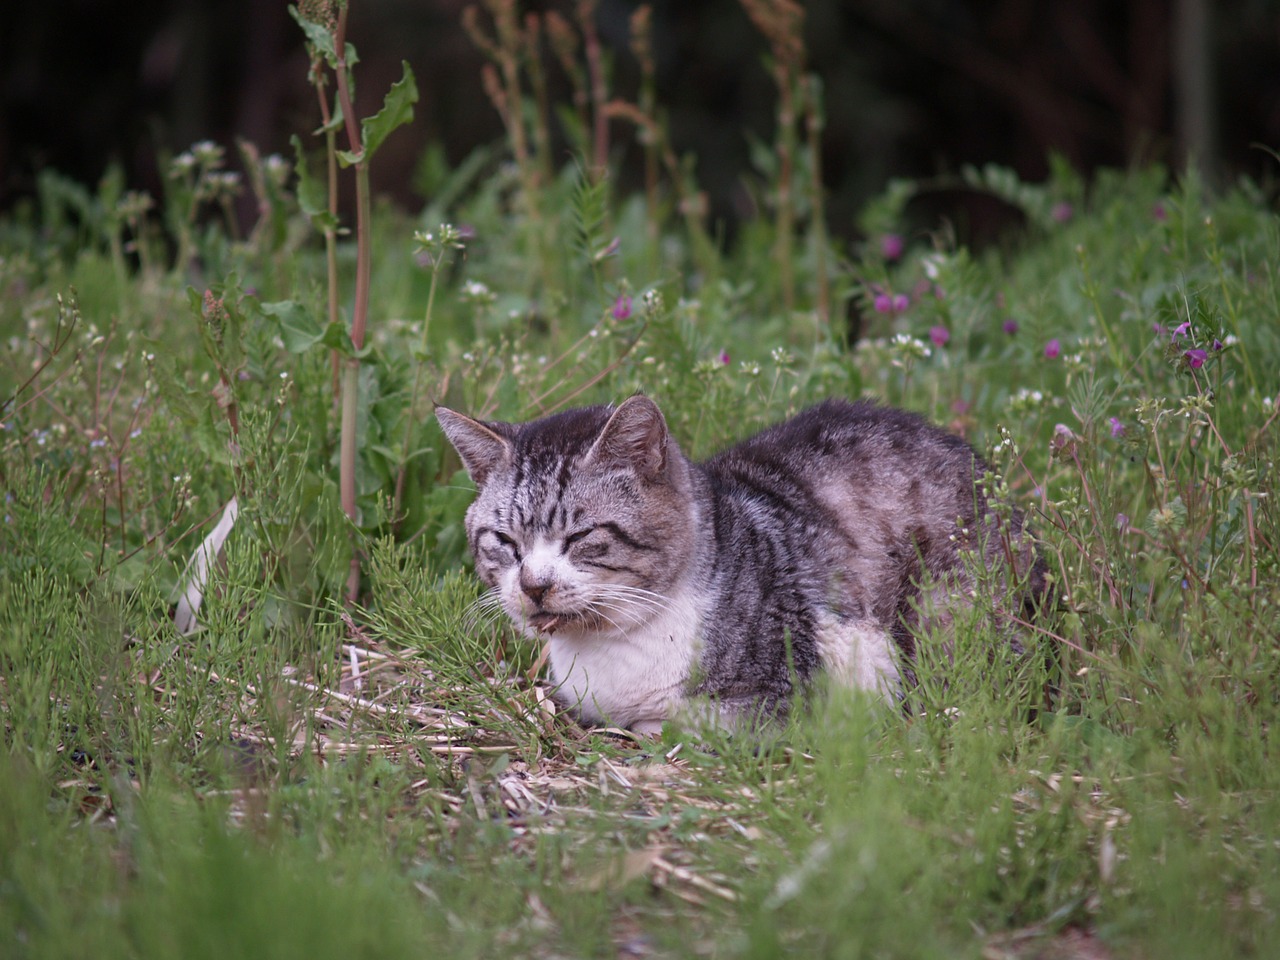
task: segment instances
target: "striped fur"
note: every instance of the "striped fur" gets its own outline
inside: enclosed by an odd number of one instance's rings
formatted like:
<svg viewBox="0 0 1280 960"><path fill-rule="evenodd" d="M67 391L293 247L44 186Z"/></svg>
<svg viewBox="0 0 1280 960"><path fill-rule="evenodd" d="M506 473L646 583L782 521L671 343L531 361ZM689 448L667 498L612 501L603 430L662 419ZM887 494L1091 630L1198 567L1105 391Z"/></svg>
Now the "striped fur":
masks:
<svg viewBox="0 0 1280 960"><path fill-rule="evenodd" d="M501 607L526 634L550 636L550 667L558 700L583 719L655 732L667 718L709 714L725 725L749 724L785 712L796 687L824 670L839 682L891 694L902 688L898 665L909 663L920 631L946 628L954 599L973 585L961 551L978 551L993 568L1011 561L1018 578L1030 575L1034 592L1042 587L1041 569L1017 513L1000 537L973 478L985 468L967 444L908 413L863 402L826 401L698 465L684 457L654 402L640 395L617 405L582 408L523 424L483 423L439 407L438 419L479 489L465 521L477 573Z"/></svg>

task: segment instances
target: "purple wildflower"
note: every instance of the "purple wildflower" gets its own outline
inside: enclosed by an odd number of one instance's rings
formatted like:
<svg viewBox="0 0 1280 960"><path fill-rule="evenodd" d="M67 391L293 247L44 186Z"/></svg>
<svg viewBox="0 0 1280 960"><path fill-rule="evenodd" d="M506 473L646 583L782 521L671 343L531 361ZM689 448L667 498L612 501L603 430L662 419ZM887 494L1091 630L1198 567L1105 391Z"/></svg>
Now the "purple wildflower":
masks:
<svg viewBox="0 0 1280 960"><path fill-rule="evenodd" d="M1183 336L1186 336L1190 334L1191 326L1191 321L1185 321L1174 329L1172 333L1172 338L1176 340Z"/></svg>
<svg viewBox="0 0 1280 960"><path fill-rule="evenodd" d="M1044 356L1049 359L1054 359L1058 357L1061 351L1061 345L1059 339L1055 338L1048 341L1044 348Z"/></svg>
<svg viewBox="0 0 1280 960"><path fill-rule="evenodd" d="M1191 369L1198 369L1203 366L1207 358L1207 353L1204 349L1188 349L1184 354Z"/></svg>
<svg viewBox="0 0 1280 960"><path fill-rule="evenodd" d="M898 294L893 296L892 301L892 308L893 312L898 313L904 312L909 308L910 302L908 297L904 294Z"/></svg>
<svg viewBox="0 0 1280 960"><path fill-rule="evenodd" d="M874 302L874 308L877 312L888 313L893 310L893 299L888 293L881 293L876 295Z"/></svg>
<svg viewBox="0 0 1280 960"><path fill-rule="evenodd" d="M903 238L898 234L890 233L883 236L880 243L881 252L886 261L897 261L902 255L904 251L905 245Z"/></svg>
<svg viewBox="0 0 1280 960"><path fill-rule="evenodd" d="M1122 438L1126 431L1124 423L1118 418L1112 416L1109 420L1111 437L1115 439Z"/></svg>
<svg viewBox="0 0 1280 960"><path fill-rule="evenodd" d="M1156 221L1161 222L1165 221L1167 218L1167 211L1163 203L1157 202L1152 209L1152 216Z"/></svg>
<svg viewBox="0 0 1280 960"><path fill-rule="evenodd" d="M935 325L930 329L929 334L930 339L935 346L941 347L946 345L950 339L950 334L946 327L939 325Z"/></svg>
<svg viewBox="0 0 1280 960"><path fill-rule="evenodd" d="M632 309L632 300L630 296L623 294L617 297L612 309L612 315L614 319L619 321L627 319L631 315Z"/></svg>
<svg viewBox="0 0 1280 960"><path fill-rule="evenodd" d="M719 362L723 365L728 365L730 362L730 356L726 349L722 349L718 357Z"/></svg>
<svg viewBox="0 0 1280 960"><path fill-rule="evenodd" d="M1214 352L1218 352L1222 351L1225 347L1224 343L1219 339L1215 338L1212 344L1212 348Z"/></svg>
<svg viewBox="0 0 1280 960"><path fill-rule="evenodd" d="M1012 318L1007 318L1002 325L1002 329L1005 334L1012 336L1018 332L1019 328L1018 322Z"/></svg>
<svg viewBox="0 0 1280 960"><path fill-rule="evenodd" d="M1072 205L1065 201L1060 201L1052 206L1050 215L1054 221L1061 224L1069 222L1073 218L1074 212Z"/></svg>

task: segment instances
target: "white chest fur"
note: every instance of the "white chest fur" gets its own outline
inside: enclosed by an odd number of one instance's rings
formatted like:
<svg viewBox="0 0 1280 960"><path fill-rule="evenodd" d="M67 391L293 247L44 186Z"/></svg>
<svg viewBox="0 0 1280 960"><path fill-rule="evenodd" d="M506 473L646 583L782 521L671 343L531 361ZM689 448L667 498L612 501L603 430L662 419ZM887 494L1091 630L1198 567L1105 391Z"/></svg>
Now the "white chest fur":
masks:
<svg viewBox="0 0 1280 960"><path fill-rule="evenodd" d="M683 705L688 682L697 660L700 613L691 591L682 589L651 619L641 625L624 630L611 629L582 635L555 635L551 639L549 661L559 700L575 708L584 720L653 731Z"/></svg>

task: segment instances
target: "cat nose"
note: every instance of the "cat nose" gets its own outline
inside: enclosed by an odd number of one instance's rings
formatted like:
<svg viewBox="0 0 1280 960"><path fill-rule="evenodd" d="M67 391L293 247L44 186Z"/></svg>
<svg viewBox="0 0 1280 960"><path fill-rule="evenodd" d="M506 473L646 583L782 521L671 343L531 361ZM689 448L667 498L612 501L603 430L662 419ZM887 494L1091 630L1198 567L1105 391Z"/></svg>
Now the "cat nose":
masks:
<svg viewBox="0 0 1280 960"><path fill-rule="evenodd" d="M521 589L530 600L535 604L541 606L544 597L551 588L551 583L548 581L534 581L521 576L520 583Z"/></svg>

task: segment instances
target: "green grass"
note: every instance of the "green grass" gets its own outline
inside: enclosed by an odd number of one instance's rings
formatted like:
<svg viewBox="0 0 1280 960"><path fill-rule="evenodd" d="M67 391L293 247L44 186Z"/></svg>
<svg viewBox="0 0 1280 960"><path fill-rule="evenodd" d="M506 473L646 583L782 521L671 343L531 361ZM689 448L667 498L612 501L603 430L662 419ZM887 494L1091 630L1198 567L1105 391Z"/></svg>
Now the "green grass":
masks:
<svg viewBox="0 0 1280 960"><path fill-rule="evenodd" d="M374 211L371 346L360 367L357 525L338 508L338 413L332 388L323 250L287 189L275 194L274 230L235 240L202 215L190 236L192 264L171 264L159 220L133 220L114 180L93 192L48 176L40 206L0 222L0 415L0 715L0 944L5 956L723 956L1270 956L1280 902L1280 772L1271 737L1280 714L1275 448L1280 380L1280 228L1270 195L1245 182L1217 193L1157 170L1022 185L1004 171L971 171L969 181L1019 207L1028 223L997 249L969 251L934 223L911 228L908 185L892 188L863 218L869 230L907 232L906 256L885 263L877 239L829 249L839 303L861 315L863 335L852 347L842 319L824 324L812 310L816 248L802 224L792 266L803 310L782 313L772 228L754 223L714 264L669 211L651 226L641 199L611 196L573 166L541 192L536 230L504 169L469 170L442 216L469 227L466 253L443 263L424 335L433 270L414 264L413 232L439 229L385 206ZM659 744L577 727L528 678L538 653L499 622L475 618L461 520L471 492L428 412L431 399L480 415L515 419L642 390L659 400L686 450L699 456L825 396L873 395L950 425L988 453L1040 538L1060 595L1035 635L1054 661L1020 673L982 653L991 630L1007 629L996 597L982 597L950 663L934 655L908 719L834 691L768 743L694 741L671 729ZM187 563L233 493L242 512L203 600L199 631L182 637L169 618ZM353 541L361 550L360 607L342 605ZM877 293L911 293L907 311L877 312ZM228 309L221 327L200 307L206 286ZM338 264L347 291L355 255L342 245Z"/></svg>

